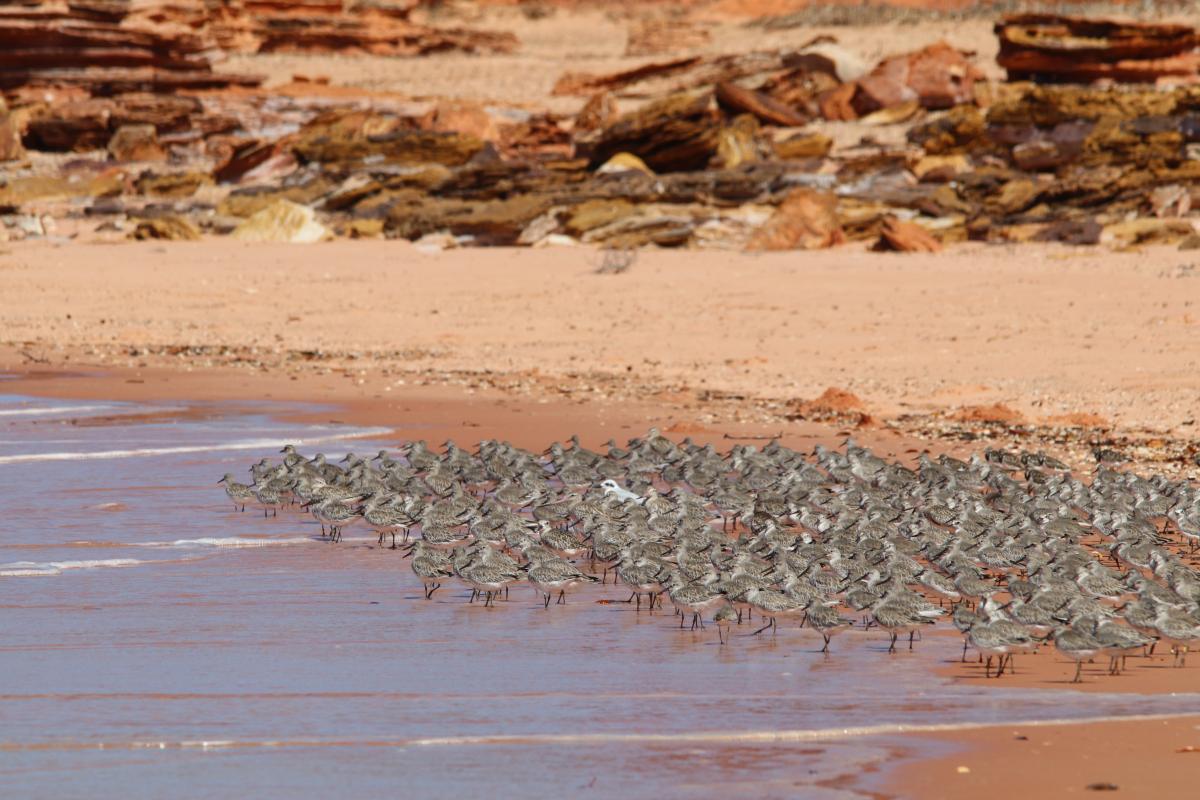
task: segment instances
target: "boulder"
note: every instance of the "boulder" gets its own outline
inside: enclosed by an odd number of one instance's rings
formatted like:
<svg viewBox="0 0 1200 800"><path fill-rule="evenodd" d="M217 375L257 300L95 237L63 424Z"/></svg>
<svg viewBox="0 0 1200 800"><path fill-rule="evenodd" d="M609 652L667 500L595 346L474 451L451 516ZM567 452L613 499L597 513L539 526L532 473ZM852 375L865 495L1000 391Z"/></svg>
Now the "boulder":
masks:
<svg viewBox="0 0 1200 800"><path fill-rule="evenodd" d="M1117 82L1155 82L1165 78L1186 79L1200 75L1200 55L1195 51L1198 42L1197 31L1189 25L1104 18L1029 13L1006 16L994 26L1000 45L996 63L1006 69L1010 81L1031 80L1050 83L1084 83L1101 79Z"/></svg>
<svg viewBox="0 0 1200 800"><path fill-rule="evenodd" d="M915 223L901 220L889 214L884 218L880 234L880 238L874 249L878 250L902 252L937 252L942 249L939 241L923 228Z"/></svg>
<svg viewBox="0 0 1200 800"><path fill-rule="evenodd" d="M330 236L327 229L316 220L314 211L310 207L286 200L279 199L251 216L233 230L231 237L242 241L255 242L309 243L320 241Z"/></svg>
<svg viewBox="0 0 1200 800"><path fill-rule="evenodd" d="M837 213L837 197L831 193L804 188L792 190L772 216L751 238L746 249L753 251L765 251L827 248L845 242L845 236L841 228Z"/></svg>
<svg viewBox="0 0 1200 800"><path fill-rule="evenodd" d="M619 118L619 109L616 100L610 92L602 91L594 94L589 98L575 118L574 127L576 131L590 131L600 129L612 124Z"/></svg>
<svg viewBox="0 0 1200 800"><path fill-rule="evenodd" d="M716 151L720 126L718 113L711 92L675 94L651 103L636 111L624 115L611 125L578 138L576 144L581 154L586 156L593 167L598 167L619 152L627 152L637 156L656 172L668 172L704 169Z"/></svg>
<svg viewBox="0 0 1200 800"><path fill-rule="evenodd" d="M964 154L952 154L948 155L927 155L918 159L911 165L910 170L919 181L926 182L946 182L970 170L971 166L968 157Z"/></svg>
<svg viewBox="0 0 1200 800"><path fill-rule="evenodd" d="M788 56L786 60L787 66L825 74L842 83L851 83L866 75L870 69L867 63L861 57L832 41L818 41L802 48L796 53Z"/></svg>
<svg viewBox="0 0 1200 800"><path fill-rule="evenodd" d="M742 87L730 82L719 82L715 88L715 96L718 103L722 108L733 113L744 113L751 114L762 122L787 127L800 127L809 121L805 115L767 95Z"/></svg>
<svg viewBox="0 0 1200 800"><path fill-rule="evenodd" d="M301 162L352 164L367 158L377 159L385 163L402 164L435 163L451 166L462 165L484 149L484 142L475 136L453 132L416 130L414 120L366 111L339 111L320 115L300 130L292 147Z"/></svg>
<svg viewBox="0 0 1200 800"><path fill-rule="evenodd" d="M596 169L596 173L601 175L629 173L634 172L653 177L655 173L644 161L637 156L627 152L618 152Z"/></svg>
<svg viewBox="0 0 1200 800"><path fill-rule="evenodd" d="M832 148L833 142L829 136L819 133L798 133L784 140L775 142L773 146L776 157L787 160L815 158L822 158L828 155Z"/></svg>
<svg viewBox="0 0 1200 800"><path fill-rule="evenodd" d="M715 163L724 169L731 170L746 164L756 163L762 160L764 145L760 140L760 132L758 123L755 117L748 114L743 114L733 120L728 124L722 127L719 136Z"/></svg>
<svg viewBox="0 0 1200 800"><path fill-rule="evenodd" d="M158 142L157 134L153 125L142 124L120 126L108 142L107 149L111 157L116 161L125 162L135 161L137 162L162 161L166 160L166 153Z"/></svg>
<svg viewBox="0 0 1200 800"><path fill-rule="evenodd" d="M444 231L456 236L469 236L480 245L514 245L532 221L548 211L554 204L554 198L533 194L520 194L501 200L477 202L452 199L432 198L416 192L397 200L386 213L385 229L389 234L414 241L425 235Z"/></svg>
<svg viewBox="0 0 1200 800"><path fill-rule="evenodd" d="M628 201L620 198L611 199L592 199L579 204L572 209L563 226L564 230L569 234L577 237L595 229L605 226L636 213L636 207Z"/></svg>
<svg viewBox="0 0 1200 800"><path fill-rule="evenodd" d="M248 173L278 153L277 143L250 137L213 137L207 143L207 149L216 162L212 176L220 183L236 182Z"/></svg>
<svg viewBox="0 0 1200 800"><path fill-rule="evenodd" d="M161 197L180 198L191 197L201 186L212 185L212 178L205 173L197 172L183 172L158 174L148 171L142 173L134 182L136 190L141 194Z"/></svg>
<svg viewBox="0 0 1200 800"><path fill-rule="evenodd" d="M968 55L944 42L937 42L918 51L885 59L870 74L857 81L858 90L852 102L859 116L915 100L924 109L944 109L974 101L974 83L983 77L982 72L970 62Z"/></svg>
<svg viewBox="0 0 1200 800"><path fill-rule="evenodd" d="M196 225L186 218L176 215L164 215L138 220L134 229L130 235L132 239L145 240L151 239L162 240L192 241L201 239L201 234Z"/></svg>
<svg viewBox="0 0 1200 800"><path fill-rule="evenodd" d="M0 162L14 161L24 158L26 153L22 143L23 129L23 123L17 114L0 109Z"/></svg>
<svg viewBox="0 0 1200 800"><path fill-rule="evenodd" d="M501 134L501 123L481 103L457 100L453 101L448 100L438 102L427 117L424 126L428 130L463 134L485 141L497 141Z"/></svg>

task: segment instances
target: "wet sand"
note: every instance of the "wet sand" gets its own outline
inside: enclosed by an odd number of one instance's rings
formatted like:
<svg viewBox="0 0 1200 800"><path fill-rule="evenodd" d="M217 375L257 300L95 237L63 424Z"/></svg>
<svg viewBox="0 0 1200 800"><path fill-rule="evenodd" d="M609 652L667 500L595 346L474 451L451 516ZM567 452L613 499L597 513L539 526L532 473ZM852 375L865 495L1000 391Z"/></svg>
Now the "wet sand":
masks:
<svg viewBox="0 0 1200 800"><path fill-rule="evenodd" d="M951 754L903 767L894 776L902 796L970 800L993 797L1020 797L1029 800L1048 800L1116 791L1116 797L1188 797L1200 771L1200 715L1166 720L1131 721L1068 725L1003 726L958 732L952 737L914 733L913 738L953 742Z"/></svg>
<svg viewBox="0 0 1200 800"><path fill-rule="evenodd" d="M776 726L760 744L743 744L745 732L712 740L644 741L635 751L648 749L668 758L686 758L686 752L705 753L705 770L722 762L719 754L731 748L766 770L766 777L733 770L709 775L704 790L692 785L685 794L708 797L719 774L728 778L720 786L729 791L798 791L786 775L811 759L823 764L832 758L840 766L803 784L852 796L913 797L952 797L945 784L932 778L967 763L970 780L983 780L989 769L1001 774L1016 769L1037 786L1069 788L1086 772L1087 782L1109 780L1123 785L1138 786L1146 762L1170 769L1157 785L1176 786L1188 773L1187 755L1147 762L1161 747L1134 727L1161 723L1087 723L1053 728L1056 758L1045 758L1045 748L1013 749L1012 725L927 732L905 732L905 728L944 720L944 713L915 687L945 680L958 691L985 693L962 707L957 719L972 720L971 703L977 704L979 712L1023 720L1019 710L1029 708L1044 718L1056 718L1064 712L1095 713L1099 703L1124 716L1148 707L1156 712L1183 710L1197 695L1184 693L1177 701L1163 694L1197 692L1196 665L1174 671L1160 661L1130 660L1128 673L1114 679L1088 667L1083 685L1067 685L1073 667L1050 652L1017 658L1017 675L994 680L983 679L976 664L958 664L960 638L947 629L920 642L915 655L903 652L891 662L871 635L849 634L839 641L840 654L829 664L818 660L805 667L816 677L850 665L887 668L892 681L914 681L912 699L900 707L904 714L883 716L904 724L894 729L870 733L872 700L835 706L838 728L853 727L856 712L868 712L857 724L867 727L858 734L788 733ZM447 436L465 444L489 436L506 436L525 446L539 446L577 431L593 447L612 435L620 442L653 424L726 447L733 442L724 436L757 436L768 431L749 423L713 425L698 423L694 411L651 404L541 402L546 397L517 399L496 391L428 386L399 386L394 397L365 396L365 385L344 381L322 384L319 376L300 376L294 381L285 375L231 370L187 371L145 367L85 375L44 370L4 381L4 391L33 396L139 401L157 404L192 400L226 403L221 414L254 409L254 401L278 402L305 399L326 404L322 408L285 411L281 417L303 424L353 424L388 431L374 438L382 445L417 437L436 442ZM341 613L357 616L354 598L337 599L337 576L353 576L354 583L384 591L393 572L369 544L352 541L331 561L326 557L309 590L333 603L329 624ZM269 547L262 554L250 549L256 561L233 569L214 566L207 579L235 598L247 573L269 582L268 576L297 568L303 552ZM741 670L789 655L811 659L809 634L788 629L774 642L738 639L736 657ZM838 441L848 432L829 425L792 422L783 432L785 442L797 448ZM1137 747L1122 747L1105 759L1105 774L1092 776L1087 769L1096 741L1106 741L1113 730L1136 730ZM887 428L867 428L854 433L886 453L911 457L917 448ZM396 740L385 723L373 737L354 738L341 746L356 754L363 747L405 747L407 739ZM672 653L695 665L693 647L708 648L707 634L688 634L672 645ZM566 751L547 758L562 759L562 770L576 769L575 745L552 737L543 743L547 753L565 747ZM279 530L278 523L236 515L232 518L247 537ZM581 594L573 615L587 608L624 611L624 607L595 604L609 594ZM167 686L157 708L186 710L191 702ZM465 619L460 597L444 598L449 619ZM430 612L419 606L393 608L417 623ZM296 732L295 738L272 744L271 748L304 749L306 740ZM964 781L953 788L980 798L983 784ZM316 700L297 699L288 713L304 716ZM215 415L214 410L192 409L182 418L202 421ZM144 421L162 420L163 411L147 411L133 419ZM488 749L528 746L492 738ZM329 697L337 707L357 706L350 696ZM192 602L209 614L213 605L200 594ZM652 646L664 632L655 623L646 644ZM330 740L311 744L324 748L336 746L336 730L331 728ZM1165 727L1178 739L1187 731L1174 722ZM183 747L183 740L161 739L164 747ZM478 763L481 770L492 761L494 751ZM1097 699L1081 704L1080 690ZM384 583L369 577L382 567ZM274 755L270 759L290 763L290 755ZM277 701L264 695L264 711ZM498 695L496 702L525 702L519 696L507 701ZM305 636L299 630L276 637ZM761 721L771 725L774 716L768 713ZM487 627L478 632L491 642ZM118 424L122 417L100 417ZM657 772L646 780L665 780ZM767 701L767 708L777 708L777 701ZM494 635L510 636L503 627ZM249 742L234 748L259 747ZM811 706L797 721L814 712ZM234 453L235 461L249 458ZM475 787L471 779L462 786Z"/></svg>

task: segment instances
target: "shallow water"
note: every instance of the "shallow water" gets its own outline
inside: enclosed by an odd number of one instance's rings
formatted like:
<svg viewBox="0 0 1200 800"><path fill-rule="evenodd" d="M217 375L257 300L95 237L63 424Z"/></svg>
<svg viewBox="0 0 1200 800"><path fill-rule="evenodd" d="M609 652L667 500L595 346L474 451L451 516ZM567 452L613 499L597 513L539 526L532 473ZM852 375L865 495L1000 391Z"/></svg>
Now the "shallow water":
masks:
<svg viewBox="0 0 1200 800"><path fill-rule="evenodd" d="M998 722L1175 712L1199 699L956 686L931 675L933 663L958 654L958 637L928 636L913 652L887 656L885 636L854 631L836 638L832 656L820 656L818 636L788 627L773 639L738 634L723 648L712 631L679 631L675 617L596 601L626 597L619 588L597 587L544 610L531 589L519 589L494 609L466 603L466 593L448 586L427 603L406 561L364 529L350 528L339 546L320 539L317 523L290 510L273 519L233 510L215 480L294 440L337 457L349 449L373 453L382 431L278 422L281 407L160 406L67 402L0 395L0 606L0 777L7 796L96 798L361 796L378 790L423 797L472 797L500 789L527 797L557 797L595 790L625 797L852 796L837 778L878 765L896 743L888 726Z"/></svg>

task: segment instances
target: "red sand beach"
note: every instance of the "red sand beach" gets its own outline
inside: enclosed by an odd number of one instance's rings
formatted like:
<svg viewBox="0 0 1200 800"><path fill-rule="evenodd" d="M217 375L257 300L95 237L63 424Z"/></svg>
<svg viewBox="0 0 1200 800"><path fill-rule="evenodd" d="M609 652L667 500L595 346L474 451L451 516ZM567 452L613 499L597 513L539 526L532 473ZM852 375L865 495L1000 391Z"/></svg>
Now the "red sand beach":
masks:
<svg viewBox="0 0 1200 800"><path fill-rule="evenodd" d="M784 443L805 449L852 435L885 455L908 459L929 446L883 423L785 421L772 412L784 398L816 395L823 385L850 385L882 421L904 403L928 409L978 400L1002 401L1032 415L1075 410L1102 411L1121 424L1170 426L1170 398L1178 398L1180 418L1195 380L1172 366L1193 359L1187 338L1160 338L1157 351L1135 344L1147 318L1186 330L1186 296L1174 291L1181 280L1161 276L1149 254L1113 255L1084 266L1064 251L1045 251L1038 270L986 252L900 258L861 253L797 257L645 255L631 274L610 279L590 275L586 255L576 251L416 253L404 246L342 244L303 248L254 248L207 243L175 246L19 248L4 258L5 338L0 366L21 376L5 384L23 395L120 400L294 400L332 404L332 410L303 414L304 419L396 428L417 418L430 442L503 436L528 447L579 432L587 445L628 438L654 423L672 435L729 446L730 438L782 434ZM955 747L953 754L909 764L901 744L891 768L866 776L882 796L923 797L988 796L989 781L1020 774L1021 790L1035 797L1061 796L1096 782L1162 790L1190 773L1190 755L1175 750L1196 743L1195 719L1160 722L1116 722L910 734ZM1017 675L986 681L974 663L930 665L930 673L981 686L1149 694L1196 691L1195 666L1176 671L1135 659L1121 678L1086 672L1082 686L1068 686L1072 666L1049 651L1016 659ZM1084 358L1091 345L1070 333L1083 326L1117 354L1101 363ZM760 387L753 401L704 401L704 386L728 393L741 386ZM969 309L927 300L969 288ZM516 312L553 288L558 299L541 304L537 316ZM660 348L667 313L679 344ZM847 271L872 275L852 289L841 281ZM1096 747L1115 738L1122 743L1100 756ZM891 324L874 322L886 301ZM819 295L823 308L795 312ZM467 292L481 282L495 287L485 294ZM743 282L747 269L771 279ZM1046 396L1049 407L1019 400ZM581 307L606 312L584 318ZM199 295L177 287L204 286Z"/></svg>

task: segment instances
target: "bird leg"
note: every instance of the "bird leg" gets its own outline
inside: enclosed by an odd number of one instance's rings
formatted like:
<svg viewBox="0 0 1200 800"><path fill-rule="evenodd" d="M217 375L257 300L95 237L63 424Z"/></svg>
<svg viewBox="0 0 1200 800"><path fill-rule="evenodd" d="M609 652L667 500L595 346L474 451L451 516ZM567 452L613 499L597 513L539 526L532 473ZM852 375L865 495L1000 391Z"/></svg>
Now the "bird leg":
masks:
<svg viewBox="0 0 1200 800"><path fill-rule="evenodd" d="M772 626L773 618L768 618L768 622L764 625L758 629L754 631L751 635L758 635Z"/></svg>
<svg viewBox="0 0 1200 800"><path fill-rule="evenodd" d="M1074 677L1071 683L1077 683L1081 682L1082 661L1080 658L1077 662L1077 669Z"/></svg>
<svg viewBox="0 0 1200 800"><path fill-rule="evenodd" d="M895 646L898 635L896 632L893 632L891 636L891 640L888 652L893 654L895 651Z"/></svg>

